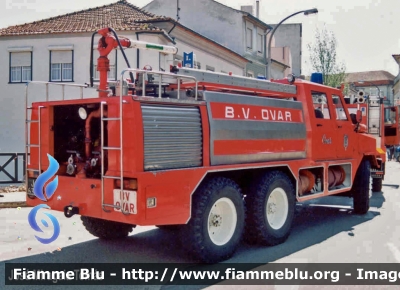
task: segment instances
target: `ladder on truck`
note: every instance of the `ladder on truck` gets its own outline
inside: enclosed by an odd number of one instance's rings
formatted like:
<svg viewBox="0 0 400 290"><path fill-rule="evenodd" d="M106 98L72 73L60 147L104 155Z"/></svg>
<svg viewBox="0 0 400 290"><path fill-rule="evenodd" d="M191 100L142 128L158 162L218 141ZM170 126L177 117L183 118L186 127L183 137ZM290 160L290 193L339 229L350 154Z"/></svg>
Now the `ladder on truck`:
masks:
<svg viewBox="0 0 400 290"><path fill-rule="evenodd" d="M271 93L285 97L292 96L297 93L297 87L294 85L283 84L266 80L234 75L229 75L224 73L220 73L188 68L179 68L179 74L182 75L195 78L198 82L198 86L205 88L205 90L226 91L241 93L251 93L255 95L271 95Z"/></svg>
<svg viewBox="0 0 400 290"><path fill-rule="evenodd" d="M161 97L162 84L169 85L174 85L178 93L178 100L180 97L179 93L180 89L194 89L197 97L197 90L218 91L228 93L250 94L256 96L272 96L284 98L290 98L297 94L297 89L296 85L278 83L265 80L241 76L231 75L223 73L218 73L196 69L186 68L178 68L178 75L173 72L160 74L162 72L154 71L134 70L139 73L140 71L138 88L142 90L142 96L145 96L146 88L149 85L158 86L159 98ZM183 82L183 77L196 81ZM165 77L162 75L168 75Z"/></svg>
<svg viewBox="0 0 400 290"><path fill-rule="evenodd" d="M378 96L372 96L372 95L368 97L368 114L367 123L368 133L379 137L384 137L382 136L381 135L381 128L382 124L381 123L381 108L380 97Z"/></svg>
<svg viewBox="0 0 400 290"><path fill-rule="evenodd" d="M26 83L25 92L25 150L26 170L25 174L29 171L35 172L39 175L42 173L41 162L41 110L47 108L44 106L38 106L38 120L32 120L29 116L29 111L33 110L33 106L29 106L29 86L32 84L38 84L45 85L46 92L44 101L49 102L49 86L61 86L62 92L62 100L65 100L65 87L71 87L80 88L80 99L83 99L83 88L87 88L87 85L69 84L59 83L40 81L30 81ZM31 147L38 148L38 168L28 168L30 151ZM29 130L28 125L34 123L38 124L38 144L31 144L29 134L28 135ZM28 175L25 178L25 184L28 196L34 194L27 191L29 190L28 183Z"/></svg>

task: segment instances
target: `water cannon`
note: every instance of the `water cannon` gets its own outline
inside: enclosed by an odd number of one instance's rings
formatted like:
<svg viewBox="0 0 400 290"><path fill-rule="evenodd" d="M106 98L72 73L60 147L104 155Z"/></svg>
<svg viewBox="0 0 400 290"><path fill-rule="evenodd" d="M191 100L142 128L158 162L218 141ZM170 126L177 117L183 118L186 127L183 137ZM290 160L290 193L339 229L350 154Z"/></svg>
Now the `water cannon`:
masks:
<svg viewBox="0 0 400 290"><path fill-rule="evenodd" d="M360 104L365 103L365 92L362 90L360 90L360 92L359 90L355 99L355 103L356 103Z"/></svg>

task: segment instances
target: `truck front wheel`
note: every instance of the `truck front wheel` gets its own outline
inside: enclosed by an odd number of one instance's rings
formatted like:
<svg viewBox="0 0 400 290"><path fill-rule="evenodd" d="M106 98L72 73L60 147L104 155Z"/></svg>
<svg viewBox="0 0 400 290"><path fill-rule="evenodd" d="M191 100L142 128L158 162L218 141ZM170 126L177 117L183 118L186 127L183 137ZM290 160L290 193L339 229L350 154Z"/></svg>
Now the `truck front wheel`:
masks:
<svg viewBox="0 0 400 290"><path fill-rule="evenodd" d="M126 224L117 222L111 221L90 217L85 216L81 216L81 219L87 231L98 238L107 240L114 239L123 238L129 235L133 228L133 225Z"/></svg>
<svg viewBox="0 0 400 290"><path fill-rule="evenodd" d="M182 230L184 243L195 257L206 263L215 263L227 259L233 255L241 239L244 228L245 211L242 194L238 185L230 179L219 177L206 182L193 196L192 201L192 214L191 219L187 225Z"/></svg>
<svg viewBox="0 0 400 290"><path fill-rule="evenodd" d="M352 189L353 201L354 213L359 214L366 214L369 209L370 177L370 162L367 160L363 160L360 165L356 173Z"/></svg>
<svg viewBox="0 0 400 290"><path fill-rule="evenodd" d="M290 233L295 209L295 192L293 184L285 173L278 171L274 171L264 174L250 191L246 197L246 204L248 211L246 226L247 233L245 235L247 241L251 243L259 243L269 245L276 245L284 242L288 237Z"/></svg>

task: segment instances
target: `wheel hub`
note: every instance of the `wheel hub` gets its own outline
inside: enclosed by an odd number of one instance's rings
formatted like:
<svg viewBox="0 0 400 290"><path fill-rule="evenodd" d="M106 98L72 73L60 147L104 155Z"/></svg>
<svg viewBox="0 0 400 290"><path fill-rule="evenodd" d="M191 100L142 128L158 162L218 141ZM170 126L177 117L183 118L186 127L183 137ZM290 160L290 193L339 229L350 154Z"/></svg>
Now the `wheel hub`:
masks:
<svg viewBox="0 0 400 290"><path fill-rule="evenodd" d="M216 201L213 205L209 213L208 218L208 233L211 240L215 245L221 246L227 243L232 237L235 231L236 226L237 222L237 214L235 206L233 202L229 198L223 197Z"/></svg>
<svg viewBox="0 0 400 290"><path fill-rule="evenodd" d="M268 213L270 214L274 214L276 211L276 204L272 202L268 204Z"/></svg>
<svg viewBox="0 0 400 290"><path fill-rule="evenodd" d="M220 227L222 224L222 217L220 215L216 214L214 214L211 218L210 225L216 227Z"/></svg>
<svg viewBox="0 0 400 290"><path fill-rule="evenodd" d="M270 227L276 230L280 229L285 223L287 219L288 215L289 205L286 193L283 189L278 187L274 189L271 193L269 197L266 205L265 210L267 221Z"/></svg>

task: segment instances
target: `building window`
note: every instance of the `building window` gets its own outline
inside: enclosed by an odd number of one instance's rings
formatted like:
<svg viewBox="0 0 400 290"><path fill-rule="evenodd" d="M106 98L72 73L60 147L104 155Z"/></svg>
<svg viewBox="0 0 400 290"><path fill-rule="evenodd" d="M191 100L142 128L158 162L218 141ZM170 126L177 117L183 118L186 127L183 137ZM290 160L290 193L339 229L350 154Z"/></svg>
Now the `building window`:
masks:
<svg viewBox="0 0 400 290"><path fill-rule="evenodd" d="M73 50L50 50L50 81L65 82L73 82Z"/></svg>
<svg viewBox="0 0 400 290"><path fill-rule="evenodd" d="M257 51L260 53L264 52L263 51L264 42L263 40L263 36L262 34L258 34L257 37Z"/></svg>
<svg viewBox="0 0 400 290"><path fill-rule="evenodd" d="M213 67L206 65L206 70L209 71L215 72L215 67Z"/></svg>
<svg viewBox="0 0 400 290"><path fill-rule="evenodd" d="M31 51L27 52L10 52L10 60L9 81L11 83L23 83L32 80L32 52Z"/></svg>
<svg viewBox="0 0 400 290"><path fill-rule="evenodd" d="M253 47L253 30L249 28L247 28L246 33L246 45L248 49L252 49Z"/></svg>
<svg viewBox="0 0 400 290"><path fill-rule="evenodd" d="M109 66L110 70L108 72L108 80L117 80L117 50L113 50L108 56L109 62ZM100 75L98 71L97 70L97 60L99 56L99 51L98 53L97 48L94 52L94 69L93 67L94 78L95 80L99 80L100 79Z"/></svg>

